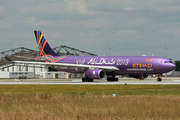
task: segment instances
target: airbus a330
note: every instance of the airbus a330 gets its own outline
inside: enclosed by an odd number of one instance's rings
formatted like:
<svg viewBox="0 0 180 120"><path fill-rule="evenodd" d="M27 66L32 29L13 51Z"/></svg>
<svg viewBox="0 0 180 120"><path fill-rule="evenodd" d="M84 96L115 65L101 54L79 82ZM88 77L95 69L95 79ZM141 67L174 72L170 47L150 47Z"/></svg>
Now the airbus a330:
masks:
<svg viewBox="0 0 180 120"><path fill-rule="evenodd" d="M101 79L107 76L107 81L109 82L114 81L118 81L118 79L115 75L127 75L134 78L140 79L144 79L148 77L148 75L159 74L166 73L175 69L176 65L169 59L163 57L151 56L60 56L56 53L54 52L45 38L41 31L34 31L38 46L40 52L40 56L35 58L40 60L45 58L46 62L38 62L18 61L14 61L19 63L36 64L40 64L47 65L57 70L72 73L77 73L84 74L84 77L82 78L82 82L93 82L94 79ZM156 81L160 81L162 80L159 76Z"/></svg>

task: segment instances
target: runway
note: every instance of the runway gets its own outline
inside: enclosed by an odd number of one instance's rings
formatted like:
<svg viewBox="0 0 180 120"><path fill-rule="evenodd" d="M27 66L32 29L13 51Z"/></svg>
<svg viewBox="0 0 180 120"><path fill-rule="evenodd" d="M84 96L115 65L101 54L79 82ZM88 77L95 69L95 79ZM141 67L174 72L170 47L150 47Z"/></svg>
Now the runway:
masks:
<svg viewBox="0 0 180 120"><path fill-rule="evenodd" d="M22 80L14 79L0 79L0 85L176 85L180 84L180 77L169 77L165 78L161 78L163 79L162 82L158 82L157 83L156 78L149 78L144 80L140 80L131 78L119 78L119 81L117 82L107 82L106 79L98 80L95 79L94 82L82 82L80 78L78 79L20 79Z"/></svg>

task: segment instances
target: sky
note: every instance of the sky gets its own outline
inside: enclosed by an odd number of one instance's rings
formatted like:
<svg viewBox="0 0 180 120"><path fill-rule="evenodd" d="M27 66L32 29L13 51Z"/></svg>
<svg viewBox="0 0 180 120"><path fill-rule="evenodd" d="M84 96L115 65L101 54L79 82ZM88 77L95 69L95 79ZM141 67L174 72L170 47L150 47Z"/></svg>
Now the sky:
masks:
<svg viewBox="0 0 180 120"><path fill-rule="evenodd" d="M180 0L0 0L0 52L20 47L24 47L35 50L38 50L33 30L41 30L47 40L52 48L64 45L100 55L125 56L139 56L143 55L152 56L160 56L170 58L173 60L180 60ZM164 48L168 45L167 49Z"/></svg>

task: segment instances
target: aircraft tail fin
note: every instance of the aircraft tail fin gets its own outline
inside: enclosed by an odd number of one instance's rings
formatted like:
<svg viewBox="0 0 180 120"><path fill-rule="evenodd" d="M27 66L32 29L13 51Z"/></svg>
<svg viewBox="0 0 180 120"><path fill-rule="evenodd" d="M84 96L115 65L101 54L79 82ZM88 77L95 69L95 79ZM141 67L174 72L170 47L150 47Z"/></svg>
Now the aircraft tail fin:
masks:
<svg viewBox="0 0 180 120"><path fill-rule="evenodd" d="M60 56L54 52L48 43L41 31L36 30L34 31L38 46L40 53L41 56L49 55L56 56Z"/></svg>

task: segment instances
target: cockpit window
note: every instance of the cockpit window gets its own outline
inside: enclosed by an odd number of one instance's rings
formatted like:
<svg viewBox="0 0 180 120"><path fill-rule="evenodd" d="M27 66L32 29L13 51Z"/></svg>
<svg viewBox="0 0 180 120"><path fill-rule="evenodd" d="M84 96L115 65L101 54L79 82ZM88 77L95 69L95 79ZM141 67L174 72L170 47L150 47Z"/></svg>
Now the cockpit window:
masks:
<svg viewBox="0 0 180 120"><path fill-rule="evenodd" d="M164 63L172 63L172 61L164 61Z"/></svg>

